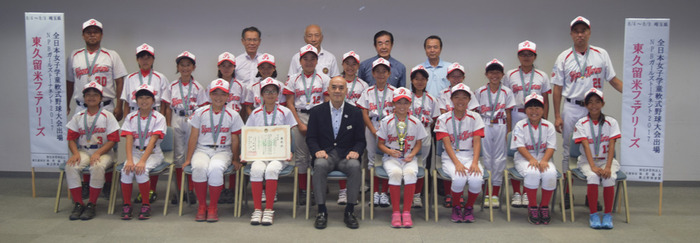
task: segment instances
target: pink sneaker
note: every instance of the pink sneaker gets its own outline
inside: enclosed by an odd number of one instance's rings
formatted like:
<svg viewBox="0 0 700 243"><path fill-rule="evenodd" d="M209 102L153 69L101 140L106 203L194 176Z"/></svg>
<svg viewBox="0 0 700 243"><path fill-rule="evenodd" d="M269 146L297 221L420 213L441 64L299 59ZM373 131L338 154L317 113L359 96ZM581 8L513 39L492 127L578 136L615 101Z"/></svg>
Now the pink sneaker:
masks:
<svg viewBox="0 0 700 243"><path fill-rule="evenodd" d="M453 205L451 219L451 221L455 223L459 223L463 221L462 220L461 211L462 211L460 206L458 205Z"/></svg>
<svg viewBox="0 0 700 243"><path fill-rule="evenodd" d="M399 212L393 212L392 215L391 226L394 228L399 228L402 226L401 213Z"/></svg>
<svg viewBox="0 0 700 243"><path fill-rule="evenodd" d="M464 210L462 218L462 222L471 223L475 222L475 219L473 215L473 207L466 207Z"/></svg>
<svg viewBox="0 0 700 243"><path fill-rule="evenodd" d="M411 217L411 213L408 211L402 213L402 217L403 227L406 228L412 228L413 224L413 222Z"/></svg>

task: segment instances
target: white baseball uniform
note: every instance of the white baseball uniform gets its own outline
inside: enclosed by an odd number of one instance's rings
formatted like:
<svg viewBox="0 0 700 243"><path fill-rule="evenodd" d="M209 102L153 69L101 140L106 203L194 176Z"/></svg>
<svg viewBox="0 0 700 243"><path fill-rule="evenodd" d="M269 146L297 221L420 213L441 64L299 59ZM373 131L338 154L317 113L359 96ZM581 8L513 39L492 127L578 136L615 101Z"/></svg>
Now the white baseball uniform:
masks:
<svg viewBox="0 0 700 243"><path fill-rule="evenodd" d="M125 78L123 89L120 99L127 102L130 108L129 112L138 111L138 105L136 102L136 92L142 84L146 83L154 88L154 96L155 100L153 107L158 111L162 101L170 102L170 95L169 88L170 82L162 73L152 70L149 74L143 75L140 71L132 73Z"/></svg>
<svg viewBox="0 0 700 243"><path fill-rule="evenodd" d="M584 98L585 92L593 88L603 91L604 81L611 81L616 75L608 54L604 49L590 45L590 49L585 54L577 53L571 48L564 50L558 57L553 68L551 81L552 85L562 86L562 98L563 104L561 114L563 122L563 129L562 133L563 141L563 152L562 168L568 169L569 157L569 149L574 128L576 122L580 119L588 114L587 110L582 104Z"/></svg>
<svg viewBox="0 0 700 243"><path fill-rule="evenodd" d="M417 141L422 140L428 136L419 119L413 116L408 115L405 122L406 126L402 131L397 126L399 119L393 114L382 119L377 134L378 139L385 142L385 146L391 149L400 150L399 139L399 132L405 133L403 154L410 154L415 147ZM405 162L402 155L400 158L395 158L385 153L382 159L384 168L389 177L389 185L395 185L400 186L403 178L405 184L415 184L417 180L418 166L418 158L414 157L410 162Z"/></svg>
<svg viewBox="0 0 700 243"><path fill-rule="evenodd" d="M77 102L76 113L85 109L83 95L80 91L88 82L95 81L103 86L103 107L109 111L113 111L115 104L116 92L116 84L114 80L125 76L128 74L124 65L119 55L115 51L103 48L93 53L89 53L84 47L73 51L66 62L67 66L66 70L67 74L66 80L73 83L75 91L72 98Z"/></svg>
<svg viewBox="0 0 700 243"><path fill-rule="evenodd" d="M506 113L515 106L515 103L512 92L508 87L501 85L498 91L494 93L490 89L488 85L484 85L478 89L475 93L476 98L481 105L479 111L486 125L485 130L485 136L482 140L482 162L488 171L492 171L492 182L494 186L500 186L503 178L503 174L506 164L506 140L507 134Z"/></svg>
<svg viewBox="0 0 700 243"><path fill-rule="evenodd" d="M542 160L547 149L556 149L556 131L554 125L550 122L544 119L540 119L540 125L531 125L528 119L523 119L516 123L513 129L510 149L516 150L521 147L526 148L532 157L534 157L538 162ZM551 157L546 171L542 172L537 169L529 166L529 161L520 153L516 152L514 157L515 167L518 172L524 177L524 187L531 189L537 189L541 182L543 190L554 190L556 185L557 172Z"/></svg>
<svg viewBox="0 0 700 243"><path fill-rule="evenodd" d="M285 106L277 104L273 112L269 112L265 111L263 106L256 108L249 117L246 123L246 126L270 126L287 125L294 127L298 124L291 111ZM269 161L256 160L252 162L251 166L250 177L251 182L259 182L264 180L262 179L271 180L277 180L281 171L289 163L286 161L273 160Z"/></svg>
<svg viewBox="0 0 700 243"><path fill-rule="evenodd" d="M448 112L453 110L454 106L451 100L452 91L451 90L452 86L443 90L438 100L438 105L440 112ZM479 107L479 100L472 96L468 105L468 110L473 110Z"/></svg>
<svg viewBox="0 0 700 243"><path fill-rule="evenodd" d="M334 55L321 47L318 54L318 61L316 67L316 73L322 73L330 77L340 76L340 73L336 59ZM290 62L290 65L287 78L294 77L302 72L302 68L300 63L300 59L299 52L296 52L293 56Z"/></svg>
<svg viewBox="0 0 700 243"><path fill-rule="evenodd" d="M601 124L597 121L590 120L590 117L586 116L577 121L574 131L573 138L575 142L580 144L584 140L588 140L590 151L597 167L604 168L607 162L609 147L609 141L612 139L619 139L621 135L618 123L615 119L609 116L605 116L605 121ZM584 147L580 146L581 155L578 159L578 166L587 178L588 184L594 184L598 185L602 182L603 187L607 187L614 186L616 178L616 173L619 169L620 165L616 159L612 159L611 176L607 180L600 177L592 171L585 153ZM599 140L597 146L595 140Z"/></svg>
<svg viewBox="0 0 700 243"><path fill-rule="evenodd" d="M302 73L296 75L288 80L284 91L284 95L293 94L295 98L294 103L299 119L307 125L309 117L309 110L315 106L324 103L324 94L326 94L330 79L327 75L316 72L308 77ZM292 135L294 138L294 154L296 165L300 171L305 172L308 167L311 160L311 156L303 134L299 131L298 127L292 129Z"/></svg>
<svg viewBox="0 0 700 243"><path fill-rule="evenodd" d="M197 107L207 102L208 96L205 89L200 83L193 79L185 85L180 80L176 80L170 83L168 87L168 91L170 99L168 102L172 111L171 114L171 126L173 129L173 142L174 164L179 168L185 162L185 158L187 151L187 145L191 130L191 128L188 122L189 117Z"/></svg>
<svg viewBox="0 0 700 243"><path fill-rule="evenodd" d="M245 100L243 104L251 106L255 109L261 106L263 102L261 92L261 86L260 88L261 79L259 76L255 81L255 82L250 85L246 89L247 94L245 96ZM286 97L284 93L286 86L278 81L282 86L278 93L279 93L277 102L282 105L286 105Z"/></svg>
<svg viewBox="0 0 700 243"><path fill-rule="evenodd" d="M132 148L126 148L132 150L132 160L135 165L142 157L152 135L158 135L158 139L152 152L146 162L145 173L138 175L132 172L127 174L124 167L121 172L121 182L125 184L131 184L134 179L140 184L149 181L149 172L163 162L164 157L160 145L165 135L167 128L165 117L156 111L152 111L150 117L141 117L138 110L127 115L122 126L121 135L123 138L129 135L133 136L134 140Z"/></svg>
<svg viewBox="0 0 700 243"><path fill-rule="evenodd" d="M259 62L257 60L261 53L256 53L254 57L251 58L248 54L244 52L244 53L237 55L235 59L236 63L235 72L235 79L239 80L239 81L244 87L249 85L254 81L250 78L255 77L255 75L258 71L257 67Z"/></svg>
<svg viewBox="0 0 700 243"><path fill-rule="evenodd" d="M197 128L199 132L196 149L191 159L192 169L192 180L199 183L206 182L211 186L220 186L224 184L223 174L230 164L233 155L231 150L232 134L240 134L243 122L239 114L226 105L222 111L215 113L209 105L198 108L190 117L189 123L192 127Z"/></svg>
<svg viewBox="0 0 700 243"><path fill-rule="evenodd" d="M229 97L227 101L226 106L231 108L235 111L239 113L241 112L242 106L244 102L247 91L244 85L238 80L234 78L233 80L229 81ZM211 103L211 100L208 94L206 97L207 99L205 103ZM207 90L211 90L211 85L208 85Z"/></svg>
<svg viewBox="0 0 700 243"><path fill-rule="evenodd" d="M474 163L473 158L473 137L476 136L484 137L484 123L481 117L478 113L471 111L467 111L464 117L460 118L454 117L454 110L440 115L437 119L434 130L436 134L436 138L439 142L445 137L449 137L458 160L468 169ZM455 165L445 150L441 155L442 165L442 169L449 175L452 180L452 184L451 188L452 192L459 193L463 191L465 185L469 182L469 193L480 193L484 181L483 174L467 174L466 176L456 173ZM478 166L482 173L486 173L480 163Z"/></svg>
<svg viewBox="0 0 700 243"><path fill-rule="evenodd" d="M380 121L385 117L393 114L393 105L392 101L394 88L391 84L385 84L387 85L385 89L380 90L374 85L366 89L362 94L356 103L356 106L364 110L368 110L368 115L375 129L378 130L380 126ZM367 145L368 159L368 165L373 166L378 149L376 137L376 134L372 134L369 128L365 128L365 136Z"/></svg>
<svg viewBox="0 0 700 243"><path fill-rule="evenodd" d="M356 106L358 106L356 104L359 99L364 91L369 87L367 83L358 77L354 80L346 80L348 90L346 100L349 104Z"/></svg>
<svg viewBox="0 0 700 243"><path fill-rule="evenodd" d="M511 89L514 95L515 105L511 113L513 128L517 122L528 117L526 116L524 109L524 104L525 98L533 92L539 95L542 95L551 93L551 85L549 81L548 76L545 72L537 69L534 69L529 72L524 72L519 68L515 69L509 70L504 77L502 81L503 85Z"/></svg>
<svg viewBox="0 0 700 243"><path fill-rule="evenodd" d="M431 125L437 117L441 114L438 105L437 99L435 99L426 91L423 96L418 97L414 93L412 97L411 109L409 110L409 114L418 118L422 124L427 134L430 135L431 131ZM422 146L421 150L420 163L424 165L427 157L430 153L431 146L432 140L431 136L426 136L422 141Z"/></svg>
<svg viewBox="0 0 700 243"><path fill-rule="evenodd" d="M90 164L90 156L100 148L108 141L119 142L119 126L118 122L112 113L101 109L100 114L88 114L87 109L75 114L67 124L68 131L67 140L75 140L78 146L80 157L79 163L72 166L66 165L65 169L68 186L69 189L81 187L81 181L80 174L84 168ZM105 169L111 166L115 155L112 149L106 153L101 155L98 162L90 166L90 187L95 188L102 188L105 182ZM87 131L92 131L88 139Z"/></svg>

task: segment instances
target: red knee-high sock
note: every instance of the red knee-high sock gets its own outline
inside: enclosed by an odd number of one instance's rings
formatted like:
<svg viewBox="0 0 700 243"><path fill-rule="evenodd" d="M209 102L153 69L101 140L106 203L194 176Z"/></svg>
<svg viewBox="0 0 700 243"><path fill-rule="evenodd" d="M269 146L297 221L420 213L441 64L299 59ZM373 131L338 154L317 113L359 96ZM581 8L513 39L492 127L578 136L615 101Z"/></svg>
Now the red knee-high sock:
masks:
<svg viewBox="0 0 700 243"><path fill-rule="evenodd" d="M413 196L416 188L416 184L407 184L409 185L404 185L404 201L403 212L410 212L411 206L412 208ZM393 194L392 192L392 196L393 198Z"/></svg>
<svg viewBox="0 0 700 243"><path fill-rule="evenodd" d="M90 175L88 174L83 174L83 182L84 182L86 183L90 181Z"/></svg>
<svg viewBox="0 0 700 243"><path fill-rule="evenodd" d="M106 182L111 184L112 180L113 173L111 172L105 172L105 180Z"/></svg>
<svg viewBox="0 0 700 243"><path fill-rule="evenodd" d="M222 186L209 186L210 200L209 207L212 208L217 208L217 205L222 191L224 187L224 185L220 185Z"/></svg>
<svg viewBox="0 0 700 243"><path fill-rule="evenodd" d="M374 182L373 189L374 192L380 192L380 182L380 178L376 176L374 176L373 179Z"/></svg>
<svg viewBox="0 0 700 243"><path fill-rule="evenodd" d="M273 210L274 200L277 191L277 187L278 181L276 180L266 180L266 186L265 190L267 201L266 199L266 204L265 209Z"/></svg>
<svg viewBox="0 0 700 243"><path fill-rule="evenodd" d="M526 194L527 192L527 198L529 202L528 203L528 207L536 207L537 205L537 188L533 189L525 187L524 190Z"/></svg>
<svg viewBox="0 0 700 243"><path fill-rule="evenodd" d="M183 169L181 168L175 168L176 183L178 191L182 190L181 189L182 177L182 173Z"/></svg>
<svg viewBox="0 0 700 243"><path fill-rule="evenodd" d="M500 186L494 186L492 187L493 189L492 193L491 191L491 196L498 196L500 191Z"/></svg>
<svg viewBox="0 0 700 243"><path fill-rule="evenodd" d="M228 189L233 190L234 190L236 183L236 175L237 174L233 173L229 175L229 184Z"/></svg>
<svg viewBox="0 0 700 243"><path fill-rule="evenodd" d="M251 182L251 187L254 205L254 209L258 209L262 210L262 197L263 183L262 181L259 181L255 182Z"/></svg>
<svg viewBox="0 0 700 243"><path fill-rule="evenodd" d="M297 176L299 176L299 189L302 190L307 190L307 175L306 173L302 174L301 173Z"/></svg>
<svg viewBox="0 0 700 243"><path fill-rule="evenodd" d="M451 188L452 182L447 180L443 180L443 184L444 190L445 195L450 195L451 191Z"/></svg>
<svg viewBox="0 0 700 243"><path fill-rule="evenodd" d="M202 206L206 207L207 203L206 201L207 189L207 182L194 182L194 188L198 203L199 203L200 207Z"/></svg>
<svg viewBox="0 0 700 243"><path fill-rule="evenodd" d="M605 207L604 209L604 213L611 213L613 208L614 196L614 187L612 186L608 186L610 187L604 187L603 190L604 203Z"/></svg>
<svg viewBox="0 0 700 243"><path fill-rule="evenodd" d="M548 207L552 197L553 191L554 190L546 190L542 189L542 199L540 205L540 207Z"/></svg>
<svg viewBox="0 0 700 243"><path fill-rule="evenodd" d="M84 203L82 199L82 187L77 187L75 188L70 189L71 194L73 201L81 204L82 206Z"/></svg>
<svg viewBox="0 0 700 243"><path fill-rule="evenodd" d="M422 193L422 191L424 184L424 178L419 178L414 186L415 186L414 194L418 194Z"/></svg>
<svg viewBox="0 0 700 243"><path fill-rule="evenodd" d="M151 185L150 181L148 181L144 183L141 183L137 186L139 186L139 192L141 193L142 197L142 204L150 204L149 201L149 197L150 183Z"/></svg>
<svg viewBox="0 0 700 243"><path fill-rule="evenodd" d="M598 185L596 184L588 184L587 189L587 195L590 213L596 213L597 211L598 190Z"/></svg>
<svg viewBox="0 0 700 243"><path fill-rule="evenodd" d="M150 179L150 190L154 191L155 193L157 184L159 177L159 175L154 175L149 177ZM143 193L142 195L144 195Z"/></svg>
<svg viewBox="0 0 700 243"><path fill-rule="evenodd" d="M193 183L192 177L191 175L187 175L188 185L188 191L193 191L195 186L194 185L194 181Z"/></svg>
<svg viewBox="0 0 700 243"><path fill-rule="evenodd" d="M90 187L89 198L89 202L96 205L97 201L98 198L102 189L103 188L96 188Z"/></svg>
<svg viewBox="0 0 700 243"><path fill-rule="evenodd" d="M384 179L380 178L379 180L381 184L381 193L386 193L388 190L388 179Z"/></svg>
<svg viewBox="0 0 700 243"><path fill-rule="evenodd" d="M513 179L511 179L512 188L514 193L521 193L521 181Z"/></svg>
<svg viewBox="0 0 700 243"><path fill-rule="evenodd" d="M467 201L465 206L468 207L473 207L476 200L479 195L479 193L474 193L468 192L468 194Z"/></svg>
<svg viewBox="0 0 700 243"><path fill-rule="evenodd" d="M131 205L131 201L132 189L133 189L132 184L123 183L122 181L121 185L122 189L123 203L129 205Z"/></svg>
<svg viewBox="0 0 700 243"><path fill-rule="evenodd" d="M391 196L392 208L393 213L394 212L400 212L400 195L401 197L400 190L400 186L396 185L388 185Z"/></svg>
<svg viewBox="0 0 700 243"><path fill-rule="evenodd" d="M347 188L347 180L340 180L339 183L339 188L342 190Z"/></svg>
<svg viewBox="0 0 700 243"><path fill-rule="evenodd" d="M451 192L453 204L453 206L460 206L459 199L463 196L463 192L455 193L457 192Z"/></svg>

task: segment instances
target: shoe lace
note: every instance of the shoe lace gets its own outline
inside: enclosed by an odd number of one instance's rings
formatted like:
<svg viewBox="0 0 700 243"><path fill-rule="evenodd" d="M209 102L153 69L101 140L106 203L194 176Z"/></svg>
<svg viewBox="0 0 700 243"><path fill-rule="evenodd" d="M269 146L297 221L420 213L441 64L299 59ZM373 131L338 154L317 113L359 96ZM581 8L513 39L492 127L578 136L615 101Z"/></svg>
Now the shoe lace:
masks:
<svg viewBox="0 0 700 243"><path fill-rule="evenodd" d="M543 218L549 218L549 210L545 209L541 209L540 212Z"/></svg>
<svg viewBox="0 0 700 243"><path fill-rule="evenodd" d="M141 213L147 213L149 211L150 207L151 206L145 205L141 207Z"/></svg>
<svg viewBox="0 0 700 243"><path fill-rule="evenodd" d="M532 217L536 218L540 215L538 215L538 210L534 209L531 209L530 212Z"/></svg>

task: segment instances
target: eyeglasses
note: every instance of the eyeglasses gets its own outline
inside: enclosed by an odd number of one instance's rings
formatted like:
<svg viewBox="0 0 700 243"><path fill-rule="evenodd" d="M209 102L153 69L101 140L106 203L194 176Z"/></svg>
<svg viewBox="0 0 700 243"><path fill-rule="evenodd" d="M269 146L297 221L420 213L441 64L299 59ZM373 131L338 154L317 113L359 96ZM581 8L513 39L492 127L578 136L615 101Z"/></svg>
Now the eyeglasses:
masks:
<svg viewBox="0 0 700 243"><path fill-rule="evenodd" d="M261 93L266 94L277 94L278 92L279 91L270 90L266 90Z"/></svg>

